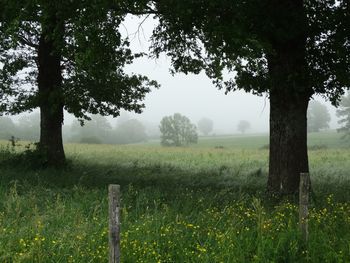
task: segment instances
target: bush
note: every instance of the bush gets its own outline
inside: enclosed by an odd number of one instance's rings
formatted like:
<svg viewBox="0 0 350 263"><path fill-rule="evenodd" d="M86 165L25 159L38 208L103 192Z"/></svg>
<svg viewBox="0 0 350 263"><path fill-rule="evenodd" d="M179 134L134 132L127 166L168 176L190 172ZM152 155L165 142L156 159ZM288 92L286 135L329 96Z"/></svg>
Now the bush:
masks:
<svg viewBox="0 0 350 263"><path fill-rule="evenodd" d="M47 161L46 156L43 152L38 149L38 143L32 143L25 145L24 152L22 147L18 151L15 147L19 147L22 145L14 144L0 147L0 165L4 167L12 167L10 168L19 167L26 169L41 169L47 167Z"/></svg>

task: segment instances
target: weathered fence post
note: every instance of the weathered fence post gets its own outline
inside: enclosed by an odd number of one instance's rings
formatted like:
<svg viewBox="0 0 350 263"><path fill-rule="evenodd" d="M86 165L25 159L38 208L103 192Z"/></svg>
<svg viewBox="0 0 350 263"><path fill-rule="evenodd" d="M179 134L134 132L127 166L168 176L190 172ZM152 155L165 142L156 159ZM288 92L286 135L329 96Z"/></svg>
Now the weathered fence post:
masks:
<svg viewBox="0 0 350 263"><path fill-rule="evenodd" d="M108 191L109 203L109 263L120 263L120 185L109 185Z"/></svg>
<svg viewBox="0 0 350 263"><path fill-rule="evenodd" d="M308 239L308 210L309 202L310 182L310 178L308 173L301 173L300 176L299 197L299 224L303 240L306 242Z"/></svg>

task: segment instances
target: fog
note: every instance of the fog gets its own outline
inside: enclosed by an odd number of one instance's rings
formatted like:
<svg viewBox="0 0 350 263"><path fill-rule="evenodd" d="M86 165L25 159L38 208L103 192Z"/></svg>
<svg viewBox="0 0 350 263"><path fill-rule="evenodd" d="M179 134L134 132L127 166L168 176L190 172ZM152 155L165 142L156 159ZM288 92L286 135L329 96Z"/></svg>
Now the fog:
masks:
<svg viewBox="0 0 350 263"><path fill-rule="evenodd" d="M212 119L214 123L214 133L219 134L228 134L237 133L237 125L240 120L248 120L251 124L251 129L247 132L256 133L266 133L269 129L269 101L266 95L262 96L257 96L241 91L230 92L226 96L224 90L218 90L204 73L197 75L191 74L187 75L183 74L177 74L173 77L169 72L170 60L163 56L158 59L140 58L127 69L131 72L144 74L158 81L161 85L160 90L154 90L147 95L145 102L146 108L137 118L148 122L158 123L163 116L172 114L178 112L190 118L192 122L197 123L203 116ZM146 19L142 24L143 19L128 16L122 28L122 32L130 37L132 50L136 52L148 52L149 45L148 40L151 34L156 21L151 18ZM316 95L314 99L326 104L331 116L330 128L334 129L338 127L337 120L335 113L336 109L330 103Z"/></svg>
<svg viewBox="0 0 350 263"><path fill-rule="evenodd" d="M180 113L186 116L195 124L203 117L213 120L214 123L213 134L231 134L238 133L237 128L239 120L246 120L251 123L251 128L246 132L251 133L267 133L269 129L269 101L267 96L258 96L239 91L231 92L226 95L224 90L218 90L206 76L204 73L197 75L191 74L187 75L183 74L176 74L172 76L169 71L170 65L170 60L163 55L158 59L148 58L144 57L136 60L133 64L128 66L126 71L145 75L152 79L156 80L161 84L161 88L152 90L146 97L144 102L145 108L142 114L126 113L124 111L119 119L136 119L142 122L145 126L149 134L156 134L158 125L162 117L176 113ZM121 29L123 36L128 36L131 42L131 49L135 52L143 52L147 53L149 48L149 39L156 21L151 18L146 19L128 16ZM331 104L320 97L316 95L315 99L326 105L331 115L330 129L335 129L339 127L335 113L336 109ZM73 125L74 117L66 113L65 116L65 126ZM107 117L113 128L118 122L118 118ZM14 116L14 121L18 121L23 115ZM66 127L65 131L70 130Z"/></svg>

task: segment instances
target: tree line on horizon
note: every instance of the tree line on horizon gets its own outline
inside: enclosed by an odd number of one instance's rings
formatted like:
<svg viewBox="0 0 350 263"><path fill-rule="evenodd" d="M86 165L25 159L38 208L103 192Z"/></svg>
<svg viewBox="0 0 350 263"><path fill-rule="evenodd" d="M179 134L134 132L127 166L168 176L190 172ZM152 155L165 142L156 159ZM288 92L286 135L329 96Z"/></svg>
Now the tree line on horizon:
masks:
<svg viewBox="0 0 350 263"><path fill-rule="evenodd" d="M117 126L113 127L107 119L100 115L92 116L90 121L86 121L83 125L76 119L71 125L63 125L63 140L66 142L89 143L125 144L132 143L143 142L150 138L156 139L160 137L161 133L161 127L154 124L144 123L136 119L131 119L129 115L125 113L117 118ZM40 137L40 117L39 113L33 113L27 115L21 116L16 123L9 117L4 116L0 118L0 139L7 140L13 137L23 140L30 141L38 141ZM317 132L329 129L329 124L331 117L326 106L318 101L314 100L310 102L307 113L308 123L308 132ZM203 136L215 135L213 133L214 123L212 119L204 117L197 122L196 129ZM240 120L237 125L237 131L243 134L251 128L251 123L246 120ZM341 102L340 109L337 110L337 116L340 117L349 113L345 110L346 106L347 97L344 96ZM344 124L338 131L345 132ZM339 124L344 123L344 120L340 120Z"/></svg>
<svg viewBox="0 0 350 263"><path fill-rule="evenodd" d="M126 119L117 123L114 127L109 123L107 119L102 116L97 115L92 117L91 120L87 122L82 126L80 122L76 120L71 124L63 126L63 138L64 142L71 143L104 144L125 144L145 142L149 138L154 138L155 135L147 131L147 127L140 121L136 119ZM40 139L40 118L39 114L35 113L30 115L22 116L17 122L13 122L11 118L7 117L0 117L0 140L16 140L36 142Z"/></svg>

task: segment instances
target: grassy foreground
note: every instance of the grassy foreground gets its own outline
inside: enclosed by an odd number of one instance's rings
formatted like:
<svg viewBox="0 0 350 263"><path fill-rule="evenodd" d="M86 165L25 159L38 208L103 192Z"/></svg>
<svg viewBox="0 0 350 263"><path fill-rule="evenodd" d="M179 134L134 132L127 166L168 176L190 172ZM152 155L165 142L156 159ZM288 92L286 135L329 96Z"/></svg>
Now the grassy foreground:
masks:
<svg viewBox="0 0 350 263"><path fill-rule="evenodd" d="M289 199L278 203L265 197L264 190L267 177L268 151L256 148L242 149L235 147L216 149L207 140L206 145L189 148L163 148L152 145L117 146L107 145L66 145L66 151L71 163L64 171L29 169L26 164L7 161L14 156L3 146L0 151L0 262L108 262L108 238L107 185L111 183L121 184L122 190L122 262L322 262L350 262L350 150L334 148L310 151L310 165L314 191L309 222L310 238L307 244L302 244L298 231L298 211L295 200Z"/></svg>

